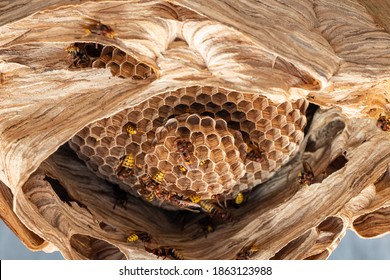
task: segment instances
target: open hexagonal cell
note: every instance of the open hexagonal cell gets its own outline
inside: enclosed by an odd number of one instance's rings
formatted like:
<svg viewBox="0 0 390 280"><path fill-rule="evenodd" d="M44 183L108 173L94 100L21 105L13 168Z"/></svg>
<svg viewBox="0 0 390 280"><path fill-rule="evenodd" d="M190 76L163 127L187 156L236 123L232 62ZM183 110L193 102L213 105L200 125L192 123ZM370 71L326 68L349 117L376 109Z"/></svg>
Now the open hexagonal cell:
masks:
<svg viewBox="0 0 390 280"><path fill-rule="evenodd" d="M98 239L93 237L81 234L74 234L70 239L70 244L72 248L82 259L101 260L125 260L126 258L124 254L115 246L103 240Z"/></svg>
<svg viewBox="0 0 390 280"><path fill-rule="evenodd" d="M196 102L202 104L202 105L206 105L206 104L211 102L211 96L207 94L201 93L203 94L201 94L197 96L196 97Z"/></svg>
<svg viewBox="0 0 390 280"><path fill-rule="evenodd" d="M140 63L135 66L135 71L137 76L141 77L141 79L145 79L149 77L152 73L152 71L150 67L143 63Z"/></svg>
<svg viewBox="0 0 390 280"><path fill-rule="evenodd" d="M135 66L130 63L126 61L120 65L120 70L121 76L126 77L124 78L129 78L135 75Z"/></svg>
<svg viewBox="0 0 390 280"><path fill-rule="evenodd" d="M121 50L116 48L117 49L114 49L112 54L113 62L114 62L119 65L126 60L126 53Z"/></svg>

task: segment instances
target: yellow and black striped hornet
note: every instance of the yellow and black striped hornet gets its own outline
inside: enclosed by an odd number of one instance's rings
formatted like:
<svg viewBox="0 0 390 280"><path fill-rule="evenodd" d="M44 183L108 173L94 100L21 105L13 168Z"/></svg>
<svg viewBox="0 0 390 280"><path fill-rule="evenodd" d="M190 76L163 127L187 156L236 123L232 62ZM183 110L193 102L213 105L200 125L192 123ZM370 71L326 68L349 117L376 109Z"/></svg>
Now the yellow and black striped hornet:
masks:
<svg viewBox="0 0 390 280"><path fill-rule="evenodd" d="M117 170L117 176L121 179L128 177L134 174L135 165L134 162L134 157L132 153L129 154L125 156Z"/></svg>
<svg viewBox="0 0 390 280"><path fill-rule="evenodd" d="M150 249L146 250L154 254L159 258L159 257L163 257L163 259L166 259L168 257L169 257L175 260L184 260L184 258L175 248L159 247L158 248Z"/></svg>
<svg viewBox="0 0 390 280"><path fill-rule="evenodd" d="M313 183L314 179L314 174L310 165L307 161L303 161L302 163L303 167L303 171L299 172L298 177L298 182L302 185L310 185Z"/></svg>
<svg viewBox="0 0 390 280"><path fill-rule="evenodd" d="M112 39L115 37L115 33L113 29L109 26L104 24L97 20L89 18L84 18L87 22L88 20L88 24L83 25L83 27L85 30L86 35L94 34L100 36L106 37L107 38Z"/></svg>
<svg viewBox="0 0 390 280"><path fill-rule="evenodd" d="M198 203L201 208L204 212L208 213L211 217L215 217L220 219L223 221L231 221L232 219L230 212L215 205L214 204L204 200L201 200L199 196L197 195L191 195L190 200L194 203Z"/></svg>
<svg viewBox="0 0 390 280"><path fill-rule="evenodd" d="M265 158L264 151L262 150L257 146L251 142L250 142L248 143L247 144L247 151L246 158L252 161L256 162L260 162L264 160Z"/></svg>
<svg viewBox="0 0 390 280"><path fill-rule="evenodd" d="M148 233L139 231L137 231L129 235L126 239L127 242L130 243L138 241L138 240L143 241L145 247L145 243L149 243L151 241L151 237Z"/></svg>
<svg viewBox="0 0 390 280"><path fill-rule="evenodd" d="M74 44L72 44L65 48L65 50L69 56L71 61L71 65L70 63L69 68L73 68L71 67L78 68L84 68L89 66L90 60L86 53L82 50L76 45Z"/></svg>
<svg viewBox="0 0 390 280"><path fill-rule="evenodd" d="M158 170L156 173L156 174L153 175L152 179L152 183L154 186L158 186L158 185L162 184L163 180L164 180L165 174L163 171Z"/></svg>

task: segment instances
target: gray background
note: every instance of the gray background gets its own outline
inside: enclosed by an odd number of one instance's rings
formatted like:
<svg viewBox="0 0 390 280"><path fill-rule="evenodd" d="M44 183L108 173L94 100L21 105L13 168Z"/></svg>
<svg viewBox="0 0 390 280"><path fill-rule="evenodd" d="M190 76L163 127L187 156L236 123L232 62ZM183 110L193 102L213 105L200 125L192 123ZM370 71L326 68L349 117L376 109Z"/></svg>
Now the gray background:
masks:
<svg viewBox="0 0 390 280"><path fill-rule="evenodd" d="M390 235L385 235L384 237L373 239L361 239L353 231L348 231L346 235L342 240L337 248L333 253L329 259L334 260L369 260L390 259ZM58 252L51 253L37 252L32 252L26 248L6 225L0 220L0 259L5 260L22 260L43 259L47 260L54 259L63 259L61 254Z"/></svg>

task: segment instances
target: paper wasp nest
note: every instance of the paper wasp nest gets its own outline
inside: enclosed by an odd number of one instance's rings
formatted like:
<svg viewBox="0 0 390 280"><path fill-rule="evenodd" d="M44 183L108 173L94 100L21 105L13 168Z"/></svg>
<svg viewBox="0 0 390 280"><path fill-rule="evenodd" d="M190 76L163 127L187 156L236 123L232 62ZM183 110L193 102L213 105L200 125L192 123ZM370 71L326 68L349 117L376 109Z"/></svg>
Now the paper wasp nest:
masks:
<svg viewBox="0 0 390 280"><path fill-rule="evenodd" d="M273 1L204 1L175 1L109 1L73 3L69 1L34 2L25 7L5 4L0 17L0 150L0 199L1 217L31 250L59 251L68 259L154 259L158 257L174 259L327 259L349 228L365 238L386 234L389 229L389 130L390 24L386 16L390 9L390 5L368 0L328 1Z"/></svg>

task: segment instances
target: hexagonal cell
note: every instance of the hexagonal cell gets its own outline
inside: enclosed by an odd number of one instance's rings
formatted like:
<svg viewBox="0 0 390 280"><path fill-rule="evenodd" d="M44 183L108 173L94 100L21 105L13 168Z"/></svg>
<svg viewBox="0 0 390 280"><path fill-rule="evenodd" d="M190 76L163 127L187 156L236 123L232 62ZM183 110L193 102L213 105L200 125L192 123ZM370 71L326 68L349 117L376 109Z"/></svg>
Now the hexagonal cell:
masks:
<svg viewBox="0 0 390 280"><path fill-rule="evenodd" d="M105 174L110 174L114 173L114 168L113 170L112 166L106 164L99 166L99 168L98 169L100 173Z"/></svg>
<svg viewBox="0 0 390 280"><path fill-rule="evenodd" d="M125 62L120 65L120 73L122 77L128 78L132 77L135 73L135 68L132 64L128 62Z"/></svg>
<svg viewBox="0 0 390 280"><path fill-rule="evenodd" d="M79 135L75 135L71 140L71 143L74 143L79 150L79 147L85 145L85 141L84 138L80 137Z"/></svg>
<svg viewBox="0 0 390 280"><path fill-rule="evenodd" d="M154 152L156 156L157 156L159 160L167 160L168 158L169 152L164 146L160 145L158 145L155 150Z"/></svg>
<svg viewBox="0 0 390 280"><path fill-rule="evenodd" d="M225 103L227 102L227 98L226 94L224 94L220 92L217 93L212 95L212 102L217 105L221 106Z"/></svg>
<svg viewBox="0 0 390 280"><path fill-rule="evenodd" d="M210 112L214 114L217 112L222 110L221 106L214 104L216 103L210 102L205 105L207 113L208 112Z"/></svg>
<svg viewBox="0 0 390 280"><path fill-rule="evenodd" d="M273 142L275 143L275 147L279 149L283 149L287 147L289 143L288 137L286 136L282 136L278 138Z"/></svg>
<svg viewBox="0 0 390 280"><path fill-rule="evenodd" d="M173 182L175 185L178 178L175 175L174 173L168 172L165 175L164 180L166 185L167 184L172 184ZM168 185L168 187L164 187L168 190L172 192L172 185ZM176 186L175 187L176 189Z"/></svg>
<svg viewBox="0 0 390 280"><path fill-rule="evenodd" d="M268 152L274 149L274 142L270 140L266 139L265 139L261 141L259 145L260 148L265 151Z"/></svg>
<svg viewBox="0 0 390 280"><path fill-rule="evenodd" d="M239 102L237 107L239 108L237 109L245 113L249 112L249 111L254 108L253 107L252 103L246 100L243 100Z"/></svg>
<svg viewBox="0 0 390 280"><path fill-rule="evenodd" d="M276 116L273 120L272 118L272 126L275 127L280 128L286 125L287 121L286 120L286 116L284 115L280 115Z"/></svg>
<svg viewBox="0 0 390 280"><path fill-rule="evenodd" d="M242 122L240 126L241 126L241 129L240 130L247 132L249 134L253 131L254 131L256 127L255 123L252 122L248 120L246 120Z"/></svg>
<svg viewBox="0 0 390 280"><path fill-rule="evenodd" d="M295 110L291 112L287 115L287 122L291 123L295 123L301 116L299 110Z"/></svg>
<svg viewBox="0 0 390 280"><path fill-rule="evenodd" d="M145 157L145 163L151 166L157 166L159 161L159 160L156 155L152 154L147 154Z"/></svg>
<svg viewBox="0 0 390 280"><path fill-rule="evenodd" d="M177 179L177 185L180 189L185 190L189 189L191 186L191 180L185 177L184 177Z"/></svg>
<svg viewBox="0 0 390 280"><path fill-rule="evenodd" d="M228 101L234 103L234 104L238 104L240 101L244 99L243 94L239 92L233 91L229 93L228 94Z"/></svg>
<svg viewBox="0 0 390 280"><path fill-rule="evenodd" d="M105 56L112 57L112 53L114 49L114 47L112 46L104 46L102 50L101 56Z"/></svg>
<svg viewBox="0 0 390 280"><path fill-rule="evenodd" d="M188 139L190 138L191 132L187 127L179 127L176 134L180 137Z"/></svg>
<svg viewBox="0 0 390 280"><path fill-rule="evenodd" d="M148 120L152 120L158 117L158 111L156 109L152 108L148 108L143 111L143 117ZM144 121L146 120L141 120L141 122Z"/></svg>
<svg viewBox="0 0 390 280"><path fill-rule="evenodd" d="M219 174L223 174L228 172L229 170L229 165L227 163L223 162L218 162L220 163L216 163L215 168L215 172Z"/></svg>
<svg viewBox="0 0 390 280"><path fill-rule="evenodd" d="M114 146L116 147L112 147L109 152L110 155L115 157L120 158L124 156L126 154L125 151L124 147L120 146Z"/></svg>
<svg viewBox="0 0 390 280"><path fill-rule="evenodd" d="M237 162L238 162L239 158L236 150L227 150L226 153L226 162L227 162L231 165L232 165Z"/></svg>
<svg viewBox="0 0 390 280"><path fill-rule="evenodd" d="M256 98L253 102L253 105L254 109L261 110L261 111L266 110L264 109L268 107L268 104L269 106L268 99L265 97L260 97Z"/></svg>
<svg viewBox="0 0 390 280"><path fill-rule="evenodd" d="M95 163L97 167L98 166L104 164L104 162L103 158L99 155L100 156L95 155L90 158L90 163Z"/></svg>
<svg viewBox="0 0 390 280"><path fill-rule="evenodd" d="M136 71L135 69L136 75L137 75L143 79L145 79L149 77L152 73L152 71L150 67L143 63L140 63L135 66Z"/></svg>
<svg viewBox="0 0 390 280"><path fill-rule="evenodd" d="M228 111L224 110L222 110L218 112L217 111L216 116L226 121L227 122L229 122L231 119L231 115Z"/></svg>
<svg viewBox="0 0 390 280"><path fill-rule="evenodd" d="M276 128L273 128L271 129L266 132L266 137L265 135L266 139L268 139L274 141L281 136L280 130Z"/></svg>
<svg viewBox="0 0 390 280"><path fill-rule="evenodd" d="M234 149L234 138L231 136L226 136L221 138L221 142L225 151L229 150Z"/></svg>
<svg viewBox="0 0 390 280"><path fill-rule="evenodd" d="M105 147L97 147L96 150L96 154L97 154L102 157L105 157L109 155L109 149Z"/></svg>
<svg viewBox="0 0 390 280"><path fill-rule="evenodd" d="M100 141L101 146L110 147L114 146L115 144L115 139L113 137L105 136L107 137L103 137Z"/></svg>
<svg viewBox="0 0 390 280"><path fill-rule="evenodd" d="M209 146L211 150L214 149L218 148L219 144L220 144L219 137L217 135L213 134L208 134L206 138L206 142L208 146Z"/></svg>
<svg viewBox="0 0 390 280"><path fill-rule="evenodd" d="M193 103L195 102L195 97L193 96L187 95L185 95L181 97L180 102L182 104L189 106Z"/></svg>
<svg viewBox="0 0 390 280"><path fill-rule="evenodd" d="M147 102L147 103L149 107L154 109L157 110L162 106L164 105L164 100L160 97L156 96L152 98L150 98Z"/></svg>
<svg viewBox="0 0 390 280"><path fill-rule="evenodd" d="M215 130L215 122L212 118L208 117L204 117L201 121L201 126L203 131L206 135Z"/></svg>
<svg viewBox="0 0 390 280"><path fill-rule="evenodd" d="M95 153L94 149L88 146L82 146L80 150L85 156L90 157L94 155L95 155Z"/></svg>
<svg viewBox="0 0 390 280"><path fill-rule="evenodd" d="M286 125L281 128L281 131L282 135L286 135L288 136L292 134L295 130L295 126L293 124L289 123L286 124Z"/></svg>
<svg viewBox="0 0 390 280"><path fill-rule="evenodd" d="M236 178L242 178L240 177L244 176L245 172L243 163L237 161L232 164L231 165L231 171Z"/></svg>
<svg viewBox="0 0 390 280"><path fill-rule="evenodd" d="M165 160L161 160L158 164L157 167L160 171L167 172L172 172L174 165L169 162Z"/></svg>
<svg viewBox="0 0 390 280"><path fill-rule="evenodd" d="M134 123L138 123L141 119L142 121L142 112L138 111L131 111L130 113L129 111L128 117L128 121Z"/></svg>
<svg viewBox="0 0 390 280"><path fill-rule="evenodd" d="M165 105L161 106L158 110L158 115L163 118L166 118L173 113L170 112L172 111L171 107L167 106L168 105Z"/></svg>
<svg viewBox="0 0 390 280"><path fill-rule="evenodd" d="M194 181L197 180L201 180L203 175L203 173L199 170L195 169L193 170L189 170L187 174L187 176L190 180Z"/></svg>
<svg viewBox="0 0 390 280"><path fill-rule="evenodd" d="M201 93L203 94L201 94L197 96L196 97L196 102L204 105L210 102L211 102L211 96L207 94Z"/></svg>
<svg viewBox="0 0 390 280"><path fill-rule="evenodd" d="M126 61L134 65L134 67L137 63L138 65L138 60L132 56L128 54L126 56Z"/></svg>
<svg viewBox="0 0 390 280"><path fill-rule="evenodd" d="M180 104L180 100L175 96L169 96L164 99L164 101L165 105L170 107L172 108L179 104Z"/></svg>
<svg viewBox="0 0 390 280"><path fill-rule="evenodd" d="M200 180L196 180L198 181L193 182L192 187L195 192L205 192L207 188L207 187L206 183Z"/></svg>
<svg viewBox="0 0 390 280"><path fill-rule="evenodd" d="M296 126L301 129L303 129L305 127L306 123L306 118L303 114L296 122Z"/></svg>
<svg viewBox="0 0 390 280"><path fill-rule="evenodd" d="M152 143L150 142L152 141L145 141L147 142L143 142L141 145L141 148L143 152L148 153L150 153L152 151L153 147Z"/></svg>
<svg viewBox="0 0 390 280"><path fill-rule="evenodd" d="M158 117L160 118L154 119L152 123L153 127L159 127L163 125L164 123L164 118L162 117Z"/></svg>
<svg viewBox="0 0 390 280"><path fill-rule="evenodd" d="M217 163L223 161L224 161L225 157L225 153L220 149L214 149L210 151L210 160L215 162Z"/></svg>
<svg viewBox="0 0 390 280"><path fill-rule="evenodd" d="M121 50L117 48L116 47L113 51L112 57L114 62L118 64L118 65L125 61L126 59L126 53Z"/></svg>
<svg viewBox="0 0 390 280"><path fill-rule="evenodd" d="M230 186L231 187L237 183L235 182L237 181L233 180L233 177L231 173L229 173L222 175L220 178L220 184L225 187L225 186L228 187Z"/></svg>
<svg viewBox="0 0 390 280"><path fill-rule="evenodd" d="M272 128L272 125L270 120L268 119L263 119L265 118L261 119L256 123L256 126L257 130L264 131L266 131Z"/></svg>
<svg viewBox="0 0 390 280"><path fill-rule="evenodd" d="M233 121L228 121L227 124L228 128L232 129L233 130L239 131L240 130L240 126L239 122Z"/></svg>
<svg viewBox="0 0 390 280"><path fill-rule="evenodd" d="M235 103L231 102L227 102L223 104L222 105L222 109L228 112L229 112L229 114L233 113L233 112L237 111L237 107Z"/></svg>
<svg viewBox="0 0 390 280"><path fill-rule="evenodd" d="M104 158L104 160L107 165L114 166L119 166L119 165L121 162L119 158L118 157L108 156Z"/></svg>
<svg viewBox="0 0 390 280"><path fill-rule="evenodd" d="M106 65L107 63L101 59L99 59L95 60L92 64L92 68L106 68Z"/></svg>
<svg viewBox="0 0 390 280"><path fill-rule="evenodd" d="M296 143L298 143L302 141L304 136L303 132L301 131L294 131L289 137L290 141Z"/></svg>
<svg viewBox="0 0 390 280"><path fill-rule="evenodd" d="M142 169L145 164L145 153L142 152L142 153L137 154L134 159L135 160L135 164L140 168L141 167Z"/></svg>
<svg viewBox="0 0 390 280"><path fill-rule="evenodd" d="M241 122L246 119L246 117L245 113L240 111L237 111L233 113L232 116L232 120L234 121Z"/></svg>
<svg viewBox="0 0 390 280"><path fill-rule="evenodd" d="M306 109L308 105L308 103L306 99L302 98L303 99L298 99L297 101L292 104L293 109L297 109L303 114L305 114Z"/></svg>
<svg viewBox="0 0 390 280"><path fill-rule="evenodd" d="M254 122L258 121L262 116L262 115L261 111L256 109L251 109L253 110L248 111L246 115L248 120Z"/></svg>
<svg viewBox="0 0 390 280"><path fill-rule="evenodd" d="M215 124L215 128L218 132L223 133L223 131L226 131L227 133L228 130L226 121L222 119L217 119Z"/></svg>
<svg viewBox="0 0 390 280"><path fill-rule="evenodd" d="M115 141L115 145L120 146L125 146L129 139L129 136L126 134L121 134L117 136L116 135Z"/></svg>
<svg viewBox="0 0 390 280"><path fill-rule="evenodd" d="M119 113L111 117L112 125L115 127L121 127L124 123L124 119L126 116L125 114L121 114ZM124 131L123 128L122 131Z"/></svg>
<svg viewBox="0 0 390 280"><path fill-rule="evenodd" d="M208 160L210 156L210 149L207 147L203 145L199 146L195 146L195 149L194 154L201 160Z"/></svg>
<svg viewBox="0 0 390 280"><path fill-rule="evenodd" d="M209 184L216 184L218 180L218 175L214 172L209 172L205 174L204 173L203 180Z"/></svg>
<svg viewBox="0 0 390 280"><path fill-rule="evenodd" d="M179 115L186 114L190 113L190 109L188 105L180 104L176 106L175 105L173 112L174 115Z"/></svg>
<svg viewBox="0 0 390 280"><path fill-rule="evenodd" d="M86 144L91 147L95 147L97 143L97 139L93 137L89 136L86 138Z"/></svg>
<svg viewBox="0 0 390 280"><path fill-rule="evenodd" d="M286 101L282 103L277 106L278 114L285 115L286 115L293 110L291 103L287 101Z"/></svg>
<svg viewBox="0 0 390 280"><path fill-rule="evenodd" d="M102 135L103 137L106 131L105 128L101 127L98 127L96 126L91 128L91 135L96 138L98 139L102 137Z"/></svg>
<svg viewBox="0 0 390 280"><path fill-rule="evenodd" d="M200 117L198 115L194 114L188 117L186 121L186 125L191 131L196 130L198 130L200 127Z"/></svg>
<svg viewBox="0 0 390 280"><path fill-rule="evenodd" d="M191 112L195 112L195 113L199 114L205 111L206 109L205 110L205 105L195 102L196 103L191 104L190 109Z"/></svg>

